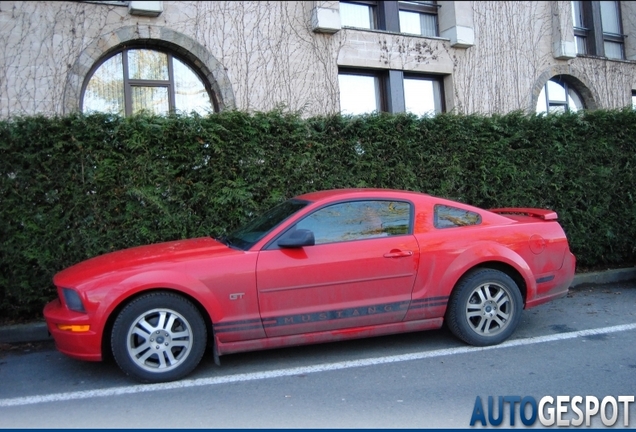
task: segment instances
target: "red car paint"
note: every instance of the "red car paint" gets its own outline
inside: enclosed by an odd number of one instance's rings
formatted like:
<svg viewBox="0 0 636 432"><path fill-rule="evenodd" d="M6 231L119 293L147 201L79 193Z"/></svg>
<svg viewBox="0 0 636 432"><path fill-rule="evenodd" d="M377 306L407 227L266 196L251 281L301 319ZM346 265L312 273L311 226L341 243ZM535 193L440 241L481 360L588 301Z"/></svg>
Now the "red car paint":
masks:
<svg viewBox="0 0 636 432"><path fill-rule="evenodd" d="M478 265L503 270L517 281L527 308L564 296L574 276L575 261L555 212L541 209L500 209L493 212L448 200L414 192L378 189L347 189L310 193L296 198L309 203L246 250L239 250L209 238L176 241L133 248L103 255L77 264L54 275L59 297L43 309L48 328L61 352L75 358L99 361L110 338L107 330L122 307L141 293L162 289L179 293L198 305L214 330L214 344L219 355L237 352L438 328L442 325L449 297L461 277ZM331 204L359 200L388 200L409 204L411 213L409 233L289 249L271 247L273 241L306 216ZM479 224L436 228L436 206L469 212L470 217L478 216ZM63 288L75 290L83 303L84 312L71 311L64 301ZM89 331L62 331L58 325L90 325Z"/></svg>

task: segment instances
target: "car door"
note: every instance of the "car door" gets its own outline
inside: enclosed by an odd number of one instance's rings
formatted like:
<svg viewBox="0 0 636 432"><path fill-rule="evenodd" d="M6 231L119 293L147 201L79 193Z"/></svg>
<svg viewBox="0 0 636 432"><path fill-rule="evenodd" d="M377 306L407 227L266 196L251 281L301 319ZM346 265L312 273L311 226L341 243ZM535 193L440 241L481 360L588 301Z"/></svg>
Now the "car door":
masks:
<svg viewBox="0 0 636 432"><path fill-rule="evenodd" d="M257 264L257 287L261 316L267 336L271 337L397 322L403 319L408 308L419 262L419 247L412 233L413 209L410 202L381 200L343 202L320 208L299 221L260 252ZM315 239L315 245L293 248L280 248L277 241L300 229L312 231Z"/></svg>

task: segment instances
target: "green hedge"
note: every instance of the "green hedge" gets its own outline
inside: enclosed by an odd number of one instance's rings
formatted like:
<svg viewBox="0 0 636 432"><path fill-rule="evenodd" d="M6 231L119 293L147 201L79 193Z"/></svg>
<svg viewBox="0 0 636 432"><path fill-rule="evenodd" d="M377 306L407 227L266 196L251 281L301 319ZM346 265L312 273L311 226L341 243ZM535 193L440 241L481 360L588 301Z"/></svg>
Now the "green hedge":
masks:
<svg viewBox="0 0 636 432"><path fill-rule="evenodd" d="M18 317L39 315L43 304L56 295L50 277L64 267L102 253L136 245L195 236L220 235L276 203L300 193L320 189L350 187L385 187L422 191L487 208L501 206L529 206L556 209L581 266L634 264L636 230L635 173L636 161L636 111L627 109L547 116L526 115L521 113L493 116L445 114L423 120L410 115L329 116L304 119L295 114L226 112L206 117L184 116L123 118L107 115L14 118L0 122L0 316Z"/></svg>

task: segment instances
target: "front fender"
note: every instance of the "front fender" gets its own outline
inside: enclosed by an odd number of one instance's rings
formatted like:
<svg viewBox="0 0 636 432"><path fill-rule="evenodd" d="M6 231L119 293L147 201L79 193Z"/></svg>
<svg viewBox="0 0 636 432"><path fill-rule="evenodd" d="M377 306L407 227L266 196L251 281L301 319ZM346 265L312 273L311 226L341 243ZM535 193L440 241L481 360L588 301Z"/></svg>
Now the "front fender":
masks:
<svg viewBox="0 0 636 432"><path fill-rule="evenodd" d="M159 289L166 289L182 293L192 298L201 304L213 322L222 317L222 308L218 299L201 281L186 274L169 270L152 270L132 275L120 280L102 280L99 285L86 292L86 311L93 316L91 327L100 334L104 331L104 326L111 316L120 306L131 298L148 291Z"/></svg>
<svg viewBox="0 0 636 432"><path fill-rule="evenodd" d="M86 308L93 321L102 326L111 319L113 313L130 298L151 290L166 289L188 296L201 305L214 325L224 327L222 338L229 340L264 337L256 291L255 265L258 254L243 254L211 259L204 257L198 260L191 260L186 263L163 263L144 269L138 267L112 273L90 281L81 289L86 295ZM237 326L237 323L246 325Z"/></svg>
<svg viewBox="0 0 636 432"><path fill-rule="evenodd" d="M207 312L213 322L220 320L223 316L221 303L213 292L201 281L189 275L177 271L167 270L154 270L136 274L123 280L118 284L117 288L110 291L105 303L110 305L108 314L112 313L116 306L133 296L143 292L155 289L167 289L183 293L199 302Z"/></svg>

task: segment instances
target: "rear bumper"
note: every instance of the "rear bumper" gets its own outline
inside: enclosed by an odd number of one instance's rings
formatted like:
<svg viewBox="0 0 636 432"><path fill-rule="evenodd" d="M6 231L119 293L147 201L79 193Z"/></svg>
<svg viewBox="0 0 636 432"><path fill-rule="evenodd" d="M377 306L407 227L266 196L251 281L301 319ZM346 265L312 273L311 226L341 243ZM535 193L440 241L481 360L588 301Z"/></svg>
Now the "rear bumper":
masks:
<svg viewBox="0 0 636 432"><path fill-rule="evenodd" d="M545 282L537 283L536 295L532 298L527 298L525 308L528 309L550 301L559 298L566 296L575 276L576 258L569 250L565 255L562 267L555 273L553 278Z"/></svg>
<svg viewBox="0 0 636 432"><path fill-rule="evenodd" d="M55 342L57 349L64 354L77 359L89 361L102 361L101 342L101 332L96 332L90 322L88 315L71 311L64 307L59 300L53 300L46 305L44 309L44 317L46 321L48 330ZM65 330L61 330L57 325L90 325L89 331L75 332Z"/></svg>

